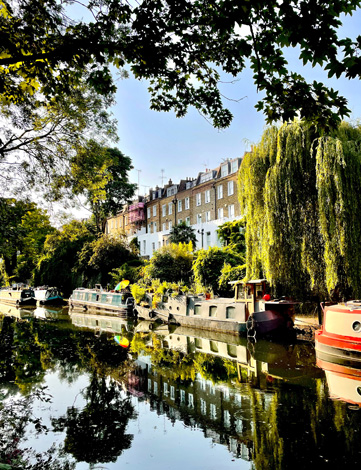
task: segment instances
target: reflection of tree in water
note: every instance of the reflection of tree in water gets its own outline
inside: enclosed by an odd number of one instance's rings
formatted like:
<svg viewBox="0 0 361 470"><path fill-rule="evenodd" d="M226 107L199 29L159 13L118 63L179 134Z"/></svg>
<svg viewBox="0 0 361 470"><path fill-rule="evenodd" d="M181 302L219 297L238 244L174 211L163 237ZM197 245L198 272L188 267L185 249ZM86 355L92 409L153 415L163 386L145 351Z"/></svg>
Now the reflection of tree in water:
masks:
<svg viewBox="0 0 361 470"><path fill-rule="evenodd" d="M12 325L14 320L9 317L4 316L1 323L0 338L0 382L7 381L15 381L15 376L13 366L13 361L14 347L13 349L14 331Z"/></svg>
<svg viewBox="0 0 361 470"><path fill-rule="evenodd" d="M254 464L256 470L276 470L296 468L318 469L327 468L360 468L361 462L360 444L361 430L361 409L353 410L347 403L330 400L323 387L307 388L299 388L297 391L285 384L280 384L269 404L265 406L263 394L259 394L255 389L251 391L255 425L254 436L255 453Z"/></svg>
<svg viewBox="0 0 361 470"><path fill-rule="evenodd" d="M73 470L75 467L75 463L71 461L64 454L62 447L54 443L50 448L40 454L34 450L23 445L26 434L30 431L39 438L48 431L41 418L34 416L34 402L39 400L45 403L49 403L51 399L44 386L32 392L26 397L16 398L12 398L0 403L0 469L45 470Z"/></svg>
<svg viewBox="0 0 361 470"><path fill-rule="evenodd" d="M133 436L125 433L129 419L135 417L134 409L129 398L122 397L119 387L114 381L93 374L90 384L84 393L84 398L88 401L82 411L74 406L68 409L65 416L53 420L54 432L67 430L64 445L65 451L72 454L78 461L84 461L88 463L114 462L124 450L130 448Z"/></svg>

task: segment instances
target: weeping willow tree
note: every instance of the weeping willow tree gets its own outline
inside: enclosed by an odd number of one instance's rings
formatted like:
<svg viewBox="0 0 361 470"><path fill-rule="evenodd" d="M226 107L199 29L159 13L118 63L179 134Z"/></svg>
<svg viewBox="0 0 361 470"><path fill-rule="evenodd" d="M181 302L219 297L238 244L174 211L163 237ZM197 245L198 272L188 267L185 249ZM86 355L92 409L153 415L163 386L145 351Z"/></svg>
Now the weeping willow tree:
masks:
<svg viewBox="0 0 361 470"><path fill-rule="evenodd" d="M361 128L343 123L334 136L319 137L311 127L301 122L286 123L280 128L273 127L266 130L259 145L244 157L239 176L241 210L247 217L246 239L247 253L247 278L266 277L278 294L285 293L301 296L313 294L322 297L328 295L335 298L353 295L361 297L361 218L359 214L361 206Z"/></svg>

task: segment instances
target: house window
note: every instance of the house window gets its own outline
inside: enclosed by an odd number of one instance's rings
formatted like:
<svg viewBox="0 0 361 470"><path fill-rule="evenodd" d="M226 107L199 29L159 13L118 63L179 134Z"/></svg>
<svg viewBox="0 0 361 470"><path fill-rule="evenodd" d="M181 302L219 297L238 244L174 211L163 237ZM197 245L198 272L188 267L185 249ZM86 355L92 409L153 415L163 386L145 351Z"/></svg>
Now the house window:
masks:
<svg viewBox="0 0 361 470"><path fill-rule="evenodd" d="M166 231L166 223L163 223L162 226L162 231Z"/></svg>
<svg viewBox="0 0 361 470"><path fill-rule="evenodd" d="M196 205L199 206L201 205L201 193L197 193L199 194L196 194Z"/></svg>
<svg viewBox="0 0 361 470"><path fill-rule="evenodd" d="M157 208L155 204L153 207L153 216L156 216L157 214Z"/></svg>
<svg viewBox="0 0 361 470"><path fill-rule="evenodd" d="M228 217L230 218L234 218L235 216L235 211L234 204L232 204L228 206Z"/></svg>
<svg viewBox="0 0 361 470"><path fill-rule="evenodd" d="M206 190L205 193L205 203L210 203L210 190Z"/></svg>
<svg viewBox="0 0 361 470"><path fill-rule="evenodd" d="M171 215L172 213L172 211L173 203L169 203L168 206L168 214Z"/></svg>
<svg viewBox="0 0 361 470"><path fill-rule="evenodd" d="M161 248L161 241L158 241L158 249Z"/></svg>
<svg viewBox="0 0 361 470"><path fill-rule="evenodd" d="M178 200L178 212L181 212L182 210L182 200Z"/></svg>
<svg viewBox="0 0 361 470"><path fill-rule="evenodd" d="M209 211L208 210L205 214L205 220L206 222L210 222L211 218L211 212Z"/></svg>
<svg viewBox="0 0 361 470"><path fill-rule="evenodd" d="M206 245L207 247L211 246L211 232L206 232Z"/></svg>
<svg viewBox="0 0 361 470"><path fill-rule="evenodd" d="M147 218L149 219L151 216L151 212L150 208L147 208Z"/></svg>
<svg viewBox="0 0 361 470"><path fill-rule="evenodd" d="M201 214L197 214L197 224L201 224L202 222L202 215Z"/></svg>
<svg viewBox="0 0 361 470"><path fill-rule="evenodd" d="M228 174L228 163L221 166L221 177L227 176Z"/></svg>
<svg viewBox="0 0 361 470"><path fill-rule="evenodd" d="M182 219L178 219L178 224L181 224L182 223Z"/></svg>
<svg viewBox="0 0 361 470"><path fill-rule="evenodd" d="M219 185L217 188L217 199L222 199L223 197L223 185Z"/></svg>
<svg viewBox="0 0 361 470"><path fill-rule="evenodd" d="M155 242L153 242L152 245L152 250L154 253L155 249Z"/></svg>
<svg viewBox="0 0 361 470"><path fill-rule="evenodd" d="M151 233L151 224L148 224L148 233Z"/></svg>
<svg viewBox="0 0 361 470"><path fill-rule="evenodd" d="M168 224L169 232L172 228L172 222L170 221L169 220Z"/></svg>
<svg viewBox="0 0 361 470"><path fill-rule="evenodd" d="M145 256L146 252L146 240L143 240L143 253Z"/></svg>
<svg viewBox="0 0 361 470"><path fill-rule="evenodd" d="M186 220L185 221L187 226L190 226L190 217L186 217Z"/></svg>
<svg viewBox="0 0 361 470"><path fill-rule="evenodd" d="M213 172L211 171L207 172L202 174L200 179L200 183L203 183L212 179L213 177Z"/></svg>
<svg viewBox="0 0 361 470"><path fill-rule="evenodd" d="M217 418L216 405L212 403L210 405L210 415L211 419L215 419L214 420Z"/></svg>
<svg viewBox="0 0 361 470"><path fill-rule="evenodd" d="M227 187L228 185L228 196L230 196L234 194L234 181L229 181Z"/></svg>
<svg viewBox="0 0 361 470"><path fill-rule="evenodd" d="M190 408L194 408L194 395L190 393L188 395L188 405Z"/></svg>
<svg viewBox="0 0 361 470"><path fill-rule="evenodd" d="M223 219L223 208L219 208L218 211L218 219Z"/></svg>
<svg viewBox="0 0 361 470"><path fill-rule="evenodd" d="M185 198L185 208L186 210L189 209L189 197Z"/></svg>
<svg viewBox="0 0 361 470"><path fill-rule="evenodd" d="M231 163L231 173L235 173L238 169L238 160L236 159L237 160L233 160Z"/></svg>
<svg viewBox="0 0 361 470"><path fill-rule="evenodd" d="M166 205L162 205L162 215L163 217L166 216Z"/></svg>
<svg viewBox="0 0 361 470"><path fill-rule="evenodd" d="M157 224L158 223L154 222L154 227L153 225L154 229L154 233L157 232Z"/></svg>

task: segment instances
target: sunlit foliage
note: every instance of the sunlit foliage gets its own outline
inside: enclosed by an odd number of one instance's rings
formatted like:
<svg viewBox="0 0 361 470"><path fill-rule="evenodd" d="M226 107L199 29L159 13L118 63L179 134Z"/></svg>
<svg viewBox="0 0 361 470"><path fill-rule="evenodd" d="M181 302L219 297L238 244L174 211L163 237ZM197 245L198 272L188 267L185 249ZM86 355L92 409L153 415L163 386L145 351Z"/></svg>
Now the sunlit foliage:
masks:
<svg viewBox="0 0 361 470"><path fill-rule="evenodd" d="M335 135L319 137L311 127L301 122L286 123L279 128L270 128L266 130L260 143L243 160L239 178L241 211L247 215L246 239L247 251L247 278L266 277L275 289L286 294L292 293L300 296L304 294L330 295L336 297L347 295L360 295L361 282L361 252L356 241L361 236L361 225L358 214L361 203L360 181L361 171L360 153L361 129L347 124L342 124Z"/></svg>

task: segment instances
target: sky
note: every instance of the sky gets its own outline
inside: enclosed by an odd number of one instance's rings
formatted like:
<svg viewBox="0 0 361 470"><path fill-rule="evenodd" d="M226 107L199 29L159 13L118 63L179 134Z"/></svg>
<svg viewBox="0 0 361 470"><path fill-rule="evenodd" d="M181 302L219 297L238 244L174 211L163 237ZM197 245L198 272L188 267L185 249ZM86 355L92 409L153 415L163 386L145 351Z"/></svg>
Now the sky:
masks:
<svg viewBox="0 0 361 470"><path fill-rule="evenodd" d="M208 168L216 168L224 159L242 157L252 144L259 142L266 126L263 114L253 108L262 96L258 94L252 78L252 74L248 68L238 77L235 83L222 84L222 93L232 101L224 100L225 104L235 116L229 128L222 130L214 129L194 108L190 107L187 115L182 118L176 118L173 112L157 112L149 109L150 104L146 80L140 81L132 77L117 80L116 105L111 109L118 122L118 131L119 141L116 145L123 153L131 158L134 168L129 174L131 182L139 184L139 194L143 195L149 192L150 187L161 186L168 183L170 178L175 183L188 177L196 177L198 173ZM317 80L333 87L348 99L351 112L350 120L355 121L361 118L361 97L359 80L334 79L329 80L326 73L319 68L305 67L298 59L298 50L289 50L286 56L292 71L300 73L309 81ZM343 20L342 36L354 38L361 32L361 9L352 16L346 16ZM74 5L75 17L83 17L84 9L79 10L79 5ZM234 78L222 77L225 82Z"/></svg>
<svg viewBox="0 0 361 470"><path fill-rule="evenodd" d="M118 133L119 137L118 148L132 159L134 168L130 173L130 178L133 183L139 184L139 194L144 195L153 187L167 183L170 178L175 183L187 177L195 177L207 168L216 168L224 159L240 157L255 143L259 142L266 126L263 114L256 111L254 107L262 95L257 93L250 70L246 70L236 83L222 84L222 93L230 99L235 100L243 99L239 102L224 100L226 106L230 109L234 116L231 126L224 130L216 130L191 106L185 118L176 118L173 112L157 112L149 109L149 97L146 81L139 81L131 77L117 82L116 106L112 110L118 122ZM331 85L348 99L352 113L350 120L355 121L361 117L360 85L358 80L334 79L330 81L320 68L304 67L298 59L297 50L290 50L287 56L291 70L304 74L305 78L312 81L317 80ZM344 21L344 30L347 36L355 37L359 33L361 24L361 14L359 10L352 18L346 17Z"/></svg>

